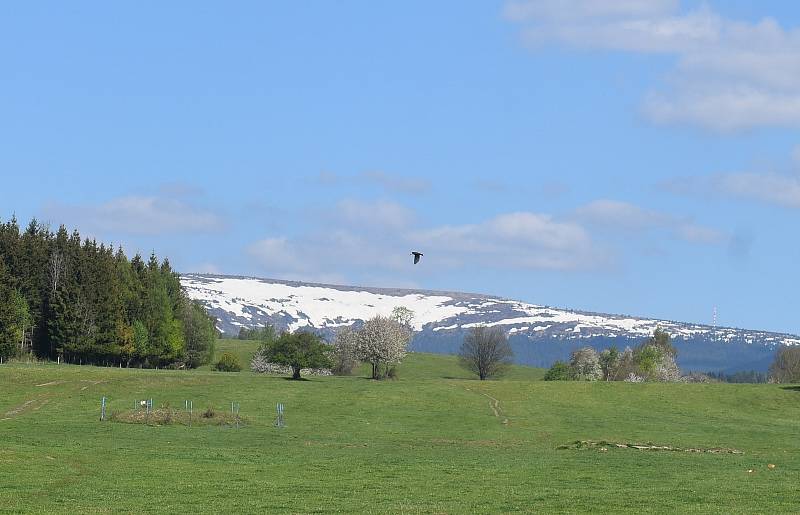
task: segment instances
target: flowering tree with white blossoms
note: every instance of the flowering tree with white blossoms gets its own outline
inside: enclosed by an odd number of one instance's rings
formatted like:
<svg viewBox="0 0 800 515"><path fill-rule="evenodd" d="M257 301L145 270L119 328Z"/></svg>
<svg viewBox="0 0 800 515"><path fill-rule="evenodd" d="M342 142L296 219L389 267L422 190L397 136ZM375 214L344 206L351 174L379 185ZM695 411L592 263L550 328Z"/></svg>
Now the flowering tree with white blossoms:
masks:
<svg viewBox="0 0 800 515"><path fill-rule="evenodd" d="M598 355L596 351L590 347L585 347L573 352L570 359L570 367L576 380L595 381L601 379L603 374Z"/></svg>
<svg viewBox="0 0 800 515"><path fill-rule="evenodd" d="M411 337L411 330L393 318L380 316L376 316L366 321L362 327L358 330L356 340L356 355L359 360L372 364L372 379L379 379L388 373L390 365L399 364L407 353L407 347Z"/></svg>
<svg viewBox="0 0 800 515"><path fill-rule="evenodd" d="M333 344L333 368L332 370L335 375L351 375L358 364L359 360L357 344L358 344L358 332L350 327L342 327L336 333Z"/></svg>

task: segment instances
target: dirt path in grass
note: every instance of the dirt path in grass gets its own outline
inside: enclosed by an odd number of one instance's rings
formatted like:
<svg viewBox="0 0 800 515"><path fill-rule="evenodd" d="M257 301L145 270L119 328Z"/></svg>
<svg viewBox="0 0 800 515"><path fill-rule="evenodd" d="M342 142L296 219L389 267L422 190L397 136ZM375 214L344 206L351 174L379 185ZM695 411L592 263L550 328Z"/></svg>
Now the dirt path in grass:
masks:
<svg viewBox="0 0 800 515"><path fill-rule="evenodd" d="M85 383L90 383L87 385L82 387L80 391L84 391L86 390L91 386L99 385L100 384L106 383L109 381L107 380L83 380L80 382Z"/></svg>
<svg viewBox="0 0 800 515"><path fill-rule="evenodd" d="M63 380L56 380L58 381L53 381L45 383L34 385L37 387L41 387L58 385L67 383L67 381Z"/></svg>
<svg viewBox="0 0 800 515"><path fill-rule="evenodd" d="M501 423L504 425L509 425L509 420L503 413L501 405L499 400L488 394L484 392L477 392L489 399L488 403L491 410L495 418L501 419ZM473 390L465 386L465 390L473 393Z"/></svg>
<svg viewBox="0 0 800 515"><path fill-rule="evenodd" d="M11 420L12 418L28 411L37 411L49 402L49 399L45 397L38 397L40 398L30 399L21 404L16 407L11 409L4 414L4 418L0 419L2 421Z"/></svg>

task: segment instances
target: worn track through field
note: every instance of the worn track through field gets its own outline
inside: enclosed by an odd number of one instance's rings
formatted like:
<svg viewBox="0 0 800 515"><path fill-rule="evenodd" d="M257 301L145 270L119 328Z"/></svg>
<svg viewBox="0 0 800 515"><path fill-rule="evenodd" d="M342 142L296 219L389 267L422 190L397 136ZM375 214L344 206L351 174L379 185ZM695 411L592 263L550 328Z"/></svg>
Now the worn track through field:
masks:
<svg viewBox="0 0 800 515"><path fill-rule="evenodd" d="M505 417L502 411L501 405L499 400L488 394L484 392L477 392L489 399L489 406L494 416L499 419L502 419L501 423L508 426L509 418ZM473 390L465 386L465 390L473 393Z"/></svg>

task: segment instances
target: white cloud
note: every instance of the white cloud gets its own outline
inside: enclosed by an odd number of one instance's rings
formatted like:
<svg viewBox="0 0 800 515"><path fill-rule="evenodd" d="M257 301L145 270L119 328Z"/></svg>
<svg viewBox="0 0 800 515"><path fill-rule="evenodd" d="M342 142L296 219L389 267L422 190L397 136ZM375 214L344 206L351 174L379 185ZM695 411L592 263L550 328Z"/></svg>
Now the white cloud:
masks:
<svg viewBox="0 0 800 515"><path fill-rule="evenodd" d="M523 25L523 39L534 48L547 44L558 44L581 49L598 49L645 53L664 53L676 56L676 63L665 85L647 95L641 111L655 123L689 123L721 131L728 131L760 126L800 126L800 30L783 30L775 20L766 18L756 23L741 22L725 18L706 6L684 13L678 1L581 1L529 0L509 2L504 10L508 19Z"/></svg>
<svg viewBox="0 0 800 515"><path fill-rule="evenodd" d="M559 19L564 20L612 16L616 17L651 16L668 14L674 11L679 4L678 0L548 0L530 1L518 0L507 3L504 10L506 17L515 21L523 21L541 19Z"/></svg>
<svg viewBox="0 0 800 515"><path fill-rule="evenodd" d="M527 212L501 214L482 223L439 227L418 231L412 237L420 248L431 249L435 256L453 264L500 268L570 270L589 269L609 265L609 256L595 245L586 230L575 222L554 220L551 216Z"/></svg>
<svg viewBox="0 0 800 515"><path fill-rule="evenodd" d="M325 171L321 172L316 179L321 183L330 186L347 185L351 186L356 185L367 185L376 186L387 192L392 193L410 194L414 195L426 193L430 188L430 184L428 180L414 176L393 174L377 170L379 171L366 171L353 175L346 175Z"/></svg>
<svg viewBox="0 0 800 515"><path fill-rule="evenodd" d="M605 199L601 199L589 203L576 209L574 216L590 225L612 226L616 228L628 230L642 230L669 225L671 221L668 216L624 202Z"/></svg>
<svg viewBox="0 0 800 515"><path fill-rule="evenodd" d="M699 123L709 128L721 131L730 131L753 126L795 126L800 124L800 95L786 95L769 91L746 88L735 89L729 85L716 91L704 91L700 88L694 91L682 91L676 96L657 94L650 95L645 102L643 112L656 123Z"/></svg>
<svg viewBox="0 0 800 515"><path fill-rule="evenodd" d="M746 173L738 173L722 174L712 177L713 186L723 193L732 196L759 201L765 203L796 209L800 209L800 176L769 173Z"/></svg>
<svg viewBox="0 0 800 515"><path fill-rule="evenodd" d="M673 230L676 236L691 243L714 245L730 244L732 236L710 227L703 226L690 222L684 222L676 225Z"/></svg>
<svg viewBox="0 0 800 515"><path fill-rule="evenodd" d="M383 200L371 201L363 201L351 199L346 199L337 204L336 214L347 223L356 225L375 226L382 228L396 229L408 226L414 220L414 212L395 202Z"/></svg>
<svg viewBox="0 0 800 515"><path fill-rule="evenodd" d="M575 218L590 227L599 227L617 231L621 230L629 232L665 232L677 238L691 243L715 245L720 245L729 242L730 235L716 229L698 224L690 219L679 217L669 214L643 208L629 203L605 199L601 199L589 203L576 209L573 214Z"/></svg>
<svg viewBox="0 0 800 515"><path fill-rule="evenodd" d="M389 202L362 202L347 200L337 204L336 213L323 212L315 230L290 237L283 235L265 238L250 245L246 252L267 276L278 278L316 280L320 277L335 278L340 283L375 284L375 278L380 277L382 286L417 283L420 274L436 274L458 269L475 272L544 270L566 272L605 270L615 267L617 258L624 253L609 248L619 242L607 236L624 231L659 231L693 243L720 244L728 241L729 235L695 223L690 219L676 217L617 201L601 200L589 204L564 217L526 211L505 213L471 223L435 225L422 225L422 219L403 206ZM424 252L424 266L414 266L409 254L412 249Z"/></svg>
<svg viewBox="0 0 800 515"><path fill-rule="evenodd" d="M307 279L311 276L335 277L367 285L376 277L396 279L388 283L397 286L418 281L414 277L420 273L435 273L454 268L478 270L501 269L539 269L568 271L601 268L609 265L611 258L594 244L589 234L577 222L556 220L548 215L523 212L502 214L476 224L418 227L405 209L386 208L386 215L374 216L366 230L361 210L368 205L341 203L351 212L344 216L330 217L320 223L321 230L292 237L281 236L265 238L247 247L247 253L265 274L278 278ZM410 250L423 250L425 267L413 267ZM375 210L362 213L368 217Z"/></svg>
<svg viewBox="0 0 800 515"><path fill-rule="evenodd" d="M800 171L785 173L777 173L770 171L745 171L737 172L718 173L700 177L680 177L674 178L661 184L662 189L678 195L698 196L710 198L723 197L748 200L791 209L800 209ZM800 146L795 146L791 151L791 158L795 164L800 163Z"/></svg>
<svg viewBox="0 0 800 515"><path fill-rule="evenodd" d="M392 192L416 194L424 193L429 190L430 186L428 181L420 178L405 176L394 175L381 171L367 171L359 174L358 178L381 186L388 191Z"/></svg>
<svg viewBox="0 0 800 515"><path fill-rule="evenodd" d="M224 228L224 223L221 217L212 211L196 207L182 200L157 196L143 196L132 195L116 198L98 205L86 205L82 206L54 203L44 206L45 215L61 220L67 220L89 232L101 234L105 236L126 235L155 235L189 233L206 233L217 232Z"/></svg>

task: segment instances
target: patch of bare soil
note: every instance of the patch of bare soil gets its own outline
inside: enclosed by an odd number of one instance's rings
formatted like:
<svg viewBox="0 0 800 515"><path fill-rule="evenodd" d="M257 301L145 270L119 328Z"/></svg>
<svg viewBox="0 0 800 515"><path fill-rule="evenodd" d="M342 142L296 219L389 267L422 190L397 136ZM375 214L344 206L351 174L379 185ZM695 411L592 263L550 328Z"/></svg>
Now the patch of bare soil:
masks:
<svg viewBox="0 0 800 515"><path fill-rule="evenodd" d="M68 381L62 380L56 380L58 381L53 381L45 383L34 385L37 387L41 387L58 385L66 383Z"/></svg>
<svg viewBox="0 0 800 515"><path fill-rule="evenodd" d="M611 449L632 449L650 451L669 451L720 454L744 454L744 452L733 448L700 448L692 447L686 448L663 445L656 445L652 443L624 443L603 441L579 440L568 444L559 446L558 449L564 449L583 450L590 449L605 452Z"/></svg>

